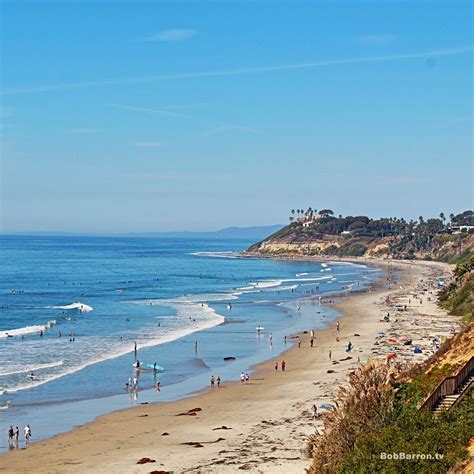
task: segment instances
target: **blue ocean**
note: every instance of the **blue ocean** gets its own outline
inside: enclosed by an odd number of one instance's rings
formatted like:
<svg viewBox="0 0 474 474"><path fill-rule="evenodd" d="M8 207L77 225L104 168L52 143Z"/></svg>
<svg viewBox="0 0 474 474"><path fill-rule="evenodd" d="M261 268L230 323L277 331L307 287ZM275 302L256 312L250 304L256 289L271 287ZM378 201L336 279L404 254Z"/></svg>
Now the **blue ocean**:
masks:
<svg viewBox="0 0 474 474"><path fill-rule="evenodd" d="M261 259L240 258L235 255L254 242L244 240L138 237L2 236L0 242L0 426L30 424L36 440L73 428L103 413L139 403L171 400L190 395L206 386L212 373L226 381L237 379L242 371L251 372L252 365L278 355L291 345L283 337L301 331L322 328L337 317L336 311L318 301L332 293L354 291L369 285L378 274L378 270L361 265L332 262L322 263ZM133 365L137 357L143 366L157 364L164 368L164 372L136 371ZM125 384L136 375L138 379L138 391L125 390ZM3 450L7 443L2 432L0 446ZM160 393L153 389L158 379L161 385ZM301 300L312 301L302 307ZM236 358L225 362L224 357Z"/></svg>

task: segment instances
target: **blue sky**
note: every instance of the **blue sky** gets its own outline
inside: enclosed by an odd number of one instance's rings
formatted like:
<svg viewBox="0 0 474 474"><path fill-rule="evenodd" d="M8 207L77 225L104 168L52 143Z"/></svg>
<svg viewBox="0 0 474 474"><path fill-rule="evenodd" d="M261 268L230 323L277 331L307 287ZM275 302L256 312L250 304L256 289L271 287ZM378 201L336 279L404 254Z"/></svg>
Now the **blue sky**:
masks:
<svg viewBox="0 0 474 474"><path fill-rule="evenodd" d="M472 2L445 1L415 2L323 1L185 2L1 1L2 35L1 96L2 231L55 230L82 232L205 230L234 225L261 225L287 222L288 209L301 207L332 208L338 214L417 217L456 212L472 207L472 53Z"/></svg>

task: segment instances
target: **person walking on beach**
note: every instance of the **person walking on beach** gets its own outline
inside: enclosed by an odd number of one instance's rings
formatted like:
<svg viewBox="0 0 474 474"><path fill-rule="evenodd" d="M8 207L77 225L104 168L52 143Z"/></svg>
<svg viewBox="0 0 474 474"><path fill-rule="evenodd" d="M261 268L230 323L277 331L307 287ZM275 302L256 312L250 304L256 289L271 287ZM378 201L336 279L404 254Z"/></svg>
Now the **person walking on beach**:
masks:
<svg viewBox="0 0 474 474"><path fill-rule="evenodd" d="M336 323L336 329L339 333L340 329L340 323L338 320Z"/></svg>
<svg viewBox="0 0 474 474"><path fill-rule="evenodd" d="M317 416L317 408L316 404L313 404L312 408L311 406L312 414L312 419L313 421L316 420Z"/></svg>
<svg viewBox="0 0 474 474"><path fill-rule="evenodd" d="M249 380L249 376L247 372L245 375L245 382L248 382Z"/></svg>
<svg viewBox="0 0 474 474"><path fill-rule="evenodd" d="M314 343L314 339L315 338L311 337L310 342L310 346L313 347Z"/></svg>
<svg viewBox="0 0 474 474"><path fill-rule="evenodd" d="M351 341L349 341L347 347L346 352L351 352L352 348L352 344Z"/></svg>
<svg viewBox="0 0 474 474"><path fill-rule="evenodd" d="M298 336L298 348L302 347L301 346L301 340Z"/></svg>
<svg viewBox="0 0 474 474"><path fill-rule="evenodd" d="M30 424L27 424L24 429L25 442L27 446L29 443L29 441L31 437L31 429L29 425Z"/></svg>
<svg viewBox="0 0 474 474"><path fill-rule="evenodd" d="M212 375L210 379L210 382L211 388L214 388L215 380L214 375Z"/></svg>
<svg viewBox="0 0 474 474"><path fill-rule="evenodd" d="M10 425L9 429L8 430L8 445L11 447L13 445L14 431L13 426Z"/></svg>
<svg viewBox="0 0 474 474"><path fill-rule="evenodd" d="M220 388L221 380L220 376L217 376L217 388Z"/></svg>
<svg viewBox="0 0 474 474"><path fill-rule="evenodd" d="M276 371L278 371L278 362L276 361L274 365L275 372Z"/></svg>
<svg viewBox="0 0 474 474"><path fill-rule="evenodd" d="M329 350L329 360L331 360L332 356L332 352L333 351Z"/></svg>
<svg viewBox="0 0 474 474"><path fill-rule="evenodd" d="M15 444L18 449L18 447L20 431L18 426L16 426L15 431Z"/></svg>
<svg viewBox="0 0 474 474"><path fill-rule="evenodd" d="M281 368L283 372L285 371L286 367L286 363L283 359L281 362Z"/></svg>
<svg viewBox="0 0 474 474"><path fill-rule="evenodd" d="M245 374L242 372L240 376L240 380L242 384L243 383L245 382Z"/></svg>

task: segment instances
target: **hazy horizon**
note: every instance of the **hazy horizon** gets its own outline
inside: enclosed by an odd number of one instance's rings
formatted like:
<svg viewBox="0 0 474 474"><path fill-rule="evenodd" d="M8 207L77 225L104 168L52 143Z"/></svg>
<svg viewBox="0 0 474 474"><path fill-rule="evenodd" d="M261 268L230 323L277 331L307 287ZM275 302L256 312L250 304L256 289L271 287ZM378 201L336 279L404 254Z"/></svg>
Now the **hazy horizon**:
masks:
<svg viewBox="0 0 474 474"><path fill-rule="evenodd" d="M0 232L136 233L217 230L222 228L286 224L291 207L332 208L336 214L417 218L457 213L473 207L472 166L472 2L354 2L345 5L328 2L258 3L132 2L116 5L112 2L2 2L2 52L0 128L2 182Z"/></svg>

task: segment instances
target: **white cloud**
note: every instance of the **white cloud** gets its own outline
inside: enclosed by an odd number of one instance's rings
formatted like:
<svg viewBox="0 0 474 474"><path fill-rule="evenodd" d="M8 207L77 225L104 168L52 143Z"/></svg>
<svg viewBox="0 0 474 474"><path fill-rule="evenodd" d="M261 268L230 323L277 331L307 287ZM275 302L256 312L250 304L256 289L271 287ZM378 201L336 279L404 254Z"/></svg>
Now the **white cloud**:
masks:
<svg viewBox="0 0 474 474"><path fill-rule="evenodd" d="M474 115L469 115L471 116L462 116L454 118L452 118L437 126L434 128L444 128L466 123L471 122L473 121Z"/></svg>
<svg viewBox="0 0 474 474"><path fill-rule="evenodd" d="M174 112L170 110L165 109L147 108L149 107L134 106L122 105L114 104L113 107L134 112L142 112L146 113L157 114L171 117L182 118L192 118L191 116L178 112Z"/></svg>
<svg viewBox="0 0 474 474"><path fill-rule="evenodd" d="M78 134L86 134L95 133L99 131L99 129L91 128L73 128L75 129L71 129L71 133Z"/></svg>
<svg viewBox="0 0 474 474"><path fill-rule="evenodd" d="M249 127L232 124L225 123L211 129L210 129L203 133L203 135L209 136L210 135L215 135L224 133L230 131L235 131L233 130L247 132L255 134L259 133L259 131L255 129Z"/></svg>
<svg viewBox="0 0 474 474"><path fill-rule="evenodd" d="M358 42L359 42L368 46L378 47L382 47L394 42L397 38L393 35L385 34L376 34L372 35L367 35L357 38Z"/></svg>
<svg viewBox="0 0 474 474"><path fill-rule="evenodd" d="M195 30L191 29L182 29L177 28L164 30L149 36L144 40L154 42L173 42L186 40L191 38L197 35L199 33Z"/></svg>
<svg viewBox="0 0 474 474"><path fill-rule="evenodd" d="M4 117L4 118L8 117L12 115L14 109L11 107L0 106L0 117Z"/></svg>
<svg viewBox="0 0 474 474"><path fill-rule="evenodd" d="M161 143L157 141L138 141L140 142L135 142L135 146L138 147L142 147L146 148L148 147L150 148L157 147L161 146Z"/></svg>
<svg viewBox="0 0 474 474"><path fill-rule="evenodd" d="M381 178L382 183L388 185L398 185L396 184L405 185L411 185L420 184L424 183L424 180L419 178L406 176L401 176L397 177L385 177Z"/></svg>

